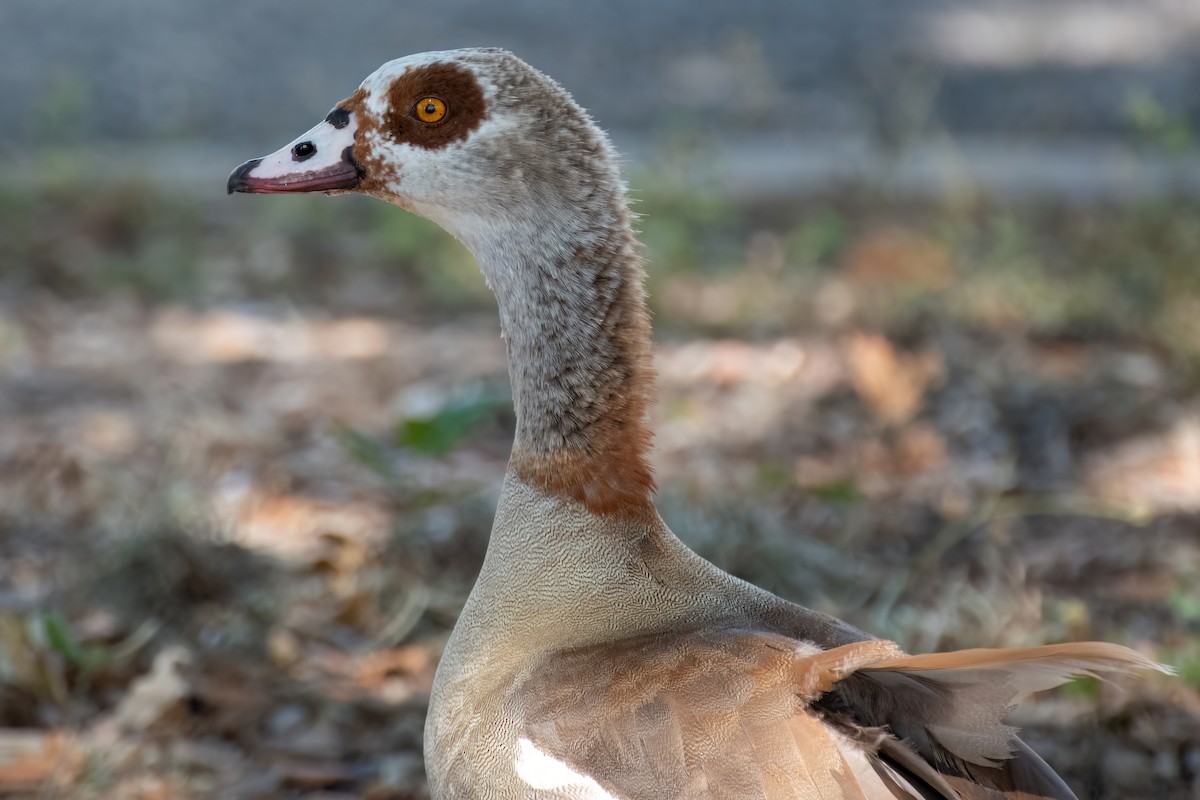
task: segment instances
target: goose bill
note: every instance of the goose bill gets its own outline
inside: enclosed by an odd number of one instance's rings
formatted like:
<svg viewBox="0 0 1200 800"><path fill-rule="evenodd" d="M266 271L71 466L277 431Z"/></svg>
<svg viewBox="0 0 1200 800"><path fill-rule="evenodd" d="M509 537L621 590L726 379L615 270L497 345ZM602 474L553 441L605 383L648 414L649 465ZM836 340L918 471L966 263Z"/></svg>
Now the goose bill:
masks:
<svg viewBox="0 0 1200 800"><path fill-rule="evenodd" d="M227 192L272 193L322 192L333 194L354 190L360 184L361 172L353 157L353 147L356 129L354 114L335 109L324 121L281 149L269 155L248 161L233 171L227 182Z"/></svg>

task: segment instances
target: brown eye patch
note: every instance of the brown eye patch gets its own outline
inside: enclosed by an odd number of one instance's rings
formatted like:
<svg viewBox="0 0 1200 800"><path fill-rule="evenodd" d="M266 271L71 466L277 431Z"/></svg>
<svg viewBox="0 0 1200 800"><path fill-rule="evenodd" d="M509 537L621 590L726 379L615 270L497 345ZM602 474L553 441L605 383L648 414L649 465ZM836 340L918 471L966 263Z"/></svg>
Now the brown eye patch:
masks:
<svg viewBox="0 0 1200 800"><path fill-rule="evenodd" d="M390 138L428 149L436 149L464 139L483 122L487 115L483 92L473 74L460 66L448 63L440 63L412 69L394 80L388 91L388 111L384 114L383 133ZM444 101L443 115L436 120L422 120L417 112L419 103L431 98L437 98L439 103ZM437 125L429 125L428 121L437 121Z"/></svg>

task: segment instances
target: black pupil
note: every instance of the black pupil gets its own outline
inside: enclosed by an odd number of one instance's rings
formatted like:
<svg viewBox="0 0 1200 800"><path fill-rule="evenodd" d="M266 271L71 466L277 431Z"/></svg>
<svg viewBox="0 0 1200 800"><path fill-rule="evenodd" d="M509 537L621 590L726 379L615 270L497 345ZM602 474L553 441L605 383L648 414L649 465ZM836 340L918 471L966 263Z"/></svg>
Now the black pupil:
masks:
<svg viewBox="0 0 1200 800"><path fill-rule="evenodd" d="M437 106L432 102L426 104L424 110L426 114L432 116L437 112Z"/></svg>
<svg viewBox="0 0 1200 800"><path fill-rule="evenodd" d="M302 158L310 156L315 153L316 149L314 145L310 142L303 142L296 145L293 150L294 155Z"/></svg>

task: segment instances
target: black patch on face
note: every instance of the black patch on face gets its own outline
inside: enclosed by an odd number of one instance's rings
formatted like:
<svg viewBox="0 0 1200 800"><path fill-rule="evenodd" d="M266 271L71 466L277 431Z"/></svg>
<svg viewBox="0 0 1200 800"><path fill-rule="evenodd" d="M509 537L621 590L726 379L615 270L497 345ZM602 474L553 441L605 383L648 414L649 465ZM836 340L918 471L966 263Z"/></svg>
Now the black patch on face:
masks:
<svg viewBox="0 0 1200 800"><path fill-rule="evenodd" d="M341 156L342 160L351 164L355 167L360 179L364 177L364 170L353 157L353 146L347 146L343 151Z"/></svg>
<svg viewBox="0 0 1200 800"><path fill-rule="evenodd" d="M324 120L337 129L343 129L349 124L350 118L350 112L343 108L339 107L332 109Z"/></svg>

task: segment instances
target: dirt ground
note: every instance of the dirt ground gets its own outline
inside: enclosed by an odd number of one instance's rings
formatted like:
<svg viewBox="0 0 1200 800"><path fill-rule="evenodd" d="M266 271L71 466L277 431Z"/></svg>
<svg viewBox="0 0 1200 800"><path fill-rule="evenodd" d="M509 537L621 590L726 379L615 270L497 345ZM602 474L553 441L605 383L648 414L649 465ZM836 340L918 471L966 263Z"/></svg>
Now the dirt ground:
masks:
<svg viewBox="0 0 1200 800"><path fill-rule="evenodd" d="M379 205L322 198L176 198L135 184L80 188L68 181L0 194L0 795L45 798L419 798L427 795L420 752L424 712L436 659L480 564L513 428L502 347L491 302L468 257L438 232ZM910 651L1100 639L1131 645L1180 671L1115 687L1082 680L1016 712L1026 737L1085 798L1200 798L1200 275L1200 211L1186 204L1104 209L1002 209L980 204L901 208L880 197L833 197L801 207L731 207L714 198L660 196L646 189L640 193L659 346L656 465L663 516L698 551L729 571L899 642Z"/></svg>

